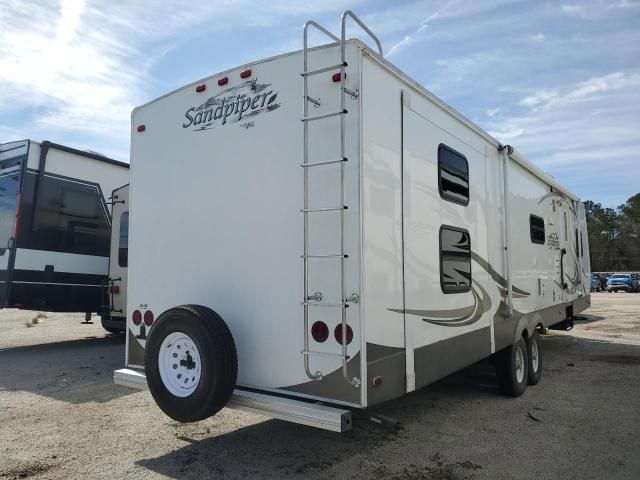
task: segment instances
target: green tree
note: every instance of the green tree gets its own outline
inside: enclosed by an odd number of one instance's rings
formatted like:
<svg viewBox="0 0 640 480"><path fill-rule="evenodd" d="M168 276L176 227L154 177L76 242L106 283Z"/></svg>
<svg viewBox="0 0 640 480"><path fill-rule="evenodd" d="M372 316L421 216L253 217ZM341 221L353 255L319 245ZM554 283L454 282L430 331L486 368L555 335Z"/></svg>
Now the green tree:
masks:
<svg viewBox="0 0 640 480"><path fill-rule="evenodd" d="M593 271L640 271L640 192L630 198L622 205L616 209L608 208L603 208L601 204L591 201L584 202L588 230L588 234L591 256L591 267Z"/></svg>

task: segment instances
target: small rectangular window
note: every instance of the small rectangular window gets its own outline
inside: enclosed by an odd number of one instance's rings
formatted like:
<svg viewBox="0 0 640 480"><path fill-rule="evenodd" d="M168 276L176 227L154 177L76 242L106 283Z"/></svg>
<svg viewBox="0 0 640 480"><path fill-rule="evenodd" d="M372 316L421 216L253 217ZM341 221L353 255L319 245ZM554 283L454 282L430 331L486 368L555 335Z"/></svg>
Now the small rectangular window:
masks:
<svg viewBox="0 0 640 480"><path fill-rule="evenodd" d="M466 206L469 202L469 174L468 163L466 157L441 143L438 148L438 184L441 197L446 200Z"/></svg>
<svg viewBox="0 0 640 480"><path fill-rule="evenodd" d="M544 245L546 236L545 235L545 224L544 219L535 215L530 215L530 238L532 243Z"/></svg>
<svg viewBox="0 0 640 480"><path fill-rule="evenodd" d="M121 267L128 267L128 241L129 219L129 212L123 212L120 218L120 226L118 252L118 265Z"/></svg>
<svg viewBox="0 0 640 480"><path fill-rule="evenodd" d="M470 236L468 231L454 227L446 226L440 227L440 281L443 294L469 292L471 285L471 259Z"/></svg>

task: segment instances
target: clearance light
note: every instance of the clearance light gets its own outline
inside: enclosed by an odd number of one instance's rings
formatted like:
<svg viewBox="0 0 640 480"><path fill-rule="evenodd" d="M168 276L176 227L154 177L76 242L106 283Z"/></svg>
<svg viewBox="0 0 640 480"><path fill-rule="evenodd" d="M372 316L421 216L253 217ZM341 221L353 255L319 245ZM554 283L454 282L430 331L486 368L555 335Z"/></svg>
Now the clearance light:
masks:
<svg viewBox="0 0 640 480"><path fill-rule="evenodd" d="M326 341L329 335L329 329L327 324L321 321L316 321L312 326L311 330L312 336L316 342L322 343L322 342Z"/></svg>
<svg viewBox="0 0 640 480"><path fill-rule="evenodd" d="M219 86L222 86L227 84L229 80L228 77L223 77L217 80L219 81L217 82Z"/></svg>
<svg viewBox="0 0 640 480"><path fill-rule="evenodd" d="M152 311L148 310L144 312L144 323L148 326L150 327L153 323L154 319L154 315L153 315Z"/></svg>
<svg viewBox="0 0 640 480"><path fill-rule="evenodd" d="M205 83L200 85L198 85L195 90L197 91L195 92L201 92L205 91L206 87Z"/></svg>
<svg viewBox="0 0 640 480"><path fill-rule="evenodd" d="M251 69L246 69L248 70L245 70L240 73L240 77L243 78L243 79L248 77L251 76L252 72Z"/></svg>
<svg viewBox="0 0 640 480"><path fill-rule="evenodd" d="M145 125L139 125L137 128L137 132L141 132L145 131L146 127Z"/></svg>
<svg viewBox="0 0 640 480"><path fill-rule="evenodd" d="M134 311L132 314L132 320L135 326L136 325L137 326L141 324L142 320L142 313L138 310L134 310Z"/></svg>
<svg viewBox="0 0 640 480"><path fill-rule="evenodd" d="M340 72L339 72L332 75L332 81L335 82L340 82L341 80L341 76ZM345 79L346 77L346 72L344 75Z"/></svg>
<svg viewBox="0 0 640 480"><path fill-rule="evenodd" d="M120 287L117 285L114 285L110 286L110 293L115 294L119 294L120 292Z"/></svg>
<svg viewBox="0 0 640 480"><path fill-rule="evenodd" d="M336 340L339 344L342 344L342 324L338 324L335 329L334 331L334 335ZM347 325L346 336L346 344L350 344L353 339L353 331L351 327Z"/></svg>

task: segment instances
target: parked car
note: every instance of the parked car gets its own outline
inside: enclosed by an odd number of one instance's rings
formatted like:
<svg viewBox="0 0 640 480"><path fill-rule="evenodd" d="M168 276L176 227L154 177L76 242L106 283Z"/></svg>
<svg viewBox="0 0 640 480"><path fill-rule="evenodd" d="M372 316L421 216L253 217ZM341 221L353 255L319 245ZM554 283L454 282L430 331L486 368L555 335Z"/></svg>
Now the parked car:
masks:
<svg viewBox="0 0 640 480"><path fill-rule="evenodd" d="M607 282L610 276L608 273L601 273L600 275L599 273L601 287L601 291L602 291L606 290L607 286Z"/></svg>
<svg viewBox="0 0 640 480"><path fill-rule="evenodd" d="M639 280L631 275L633 274L622 274L618 273L611 276L607 282L607 292L616 292L619 290L624 290L628 292L636 292L640 289Z"/></svg>
<svg viewBox="0 0 640 480"><path fill-rule="evenodd" d="M590 290L593 291L601 291L601 284L599 275L594 273L591 273L590 278Z"/></svg>

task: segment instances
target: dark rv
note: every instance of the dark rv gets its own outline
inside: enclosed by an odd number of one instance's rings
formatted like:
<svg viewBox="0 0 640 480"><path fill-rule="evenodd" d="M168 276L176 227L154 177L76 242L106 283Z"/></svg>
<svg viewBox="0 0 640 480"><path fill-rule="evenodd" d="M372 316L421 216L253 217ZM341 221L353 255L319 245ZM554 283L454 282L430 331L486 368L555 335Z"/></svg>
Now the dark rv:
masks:
<svg viewBox="0 0 640 480"><path fill-rule="evenodd" d="M0 145L0 306L48 311L89 312L102 312L105 307L105 286L107 282L111 228L110 216L105 193L109 196L114 189L128 182L129 165L100 155L74 149L46 141L41 143L25 140Z"/></svg>

